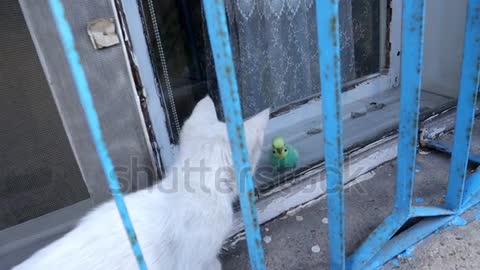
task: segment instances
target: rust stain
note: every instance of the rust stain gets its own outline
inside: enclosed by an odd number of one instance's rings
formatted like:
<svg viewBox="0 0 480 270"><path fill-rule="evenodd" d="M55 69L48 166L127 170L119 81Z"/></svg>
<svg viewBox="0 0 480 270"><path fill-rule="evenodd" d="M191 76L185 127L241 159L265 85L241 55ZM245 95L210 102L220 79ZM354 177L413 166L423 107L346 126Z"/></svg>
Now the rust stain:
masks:
<svg viewBox="0 0 480 270"><path fill-rule="evenodd" d="M236 93L234 91L234 84L232 78L232 77L227 75L228 82L230 86L232 89L232 94Z"/></svg>
<svg viewBox="0 0 480 270"><path fill-rule="evenodd" d="M341 92L339 81L339 77L337 73L336 76L337 79L335 83L336 89L335 88L336 100L336 104L337 108L336 113L336 118L338 121L342 121L341 108L342 104L341 103L341 97L340 90Z"/></svg>
<svg viewBox="0 0 480 270"><path fill-rule="evenodd" d="M129 238L132 243L138 242L137 241L136 235L135 235L131 233L129 233Z"/></svg>
<svg viewBox="0 0 480 270"><path fill-rule="evenodd" d="M248 199L251 205L250 209L249 209L253 218L253 226L255 227L259 227L258 218L255 214L255 195L253 190L248 192Z"/></svg>
<svg viewBox="0 0 480 270"><path fill-rule="evenodd" d="M254 210L253 206L254 202L252 200L251 204L252 202L252 209L251 213L252 211L253 221L253 225L254 227L258 227L259 226L257 217L254 215L254 211L253 208Z"/></svg>
<svg viewBox="0 0 480 270"><path fill-rule="evenodd" d="M242 130L240 125L237 125L236 128L236 130L238 138L240 138L241 140L242 136L242 131L241 133Z"/></svg>
<svg viewBox="0 0 480 270"><path fill-rule="evenodd" d="M253 203L255 200L255 198L254 191L249 191L248 193L248 197L249 201Z"/></svg>
<svg viewBox="0 0 480 270"><path fill-rule="evenodd" d="M336 37L337 27L337 20L335 16L333 16L330 20L330 32L331 38L333 42L334 47L336 47L338 46Z"/></svg>
<svg viewBox="0 0 480 270"><path fill-rule="evenodd" d="M421 16L414 16L414 20L415 20L420 23L422 22L423 16L419 15Z"/></svg>

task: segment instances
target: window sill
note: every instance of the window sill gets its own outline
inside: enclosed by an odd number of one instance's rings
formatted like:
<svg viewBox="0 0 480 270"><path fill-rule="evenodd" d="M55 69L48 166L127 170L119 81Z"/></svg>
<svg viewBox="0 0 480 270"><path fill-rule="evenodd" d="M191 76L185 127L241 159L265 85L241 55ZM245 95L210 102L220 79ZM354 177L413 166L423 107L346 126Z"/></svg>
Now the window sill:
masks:
<svg viewBox="0 0 480 270"><path fill-rule="evenodd" d="M260 192L264 192L287 181L294 180L295 176L302 173L323 162L324 158L322 108L320 99L315 99L301 107L278 118L272 119L269 125L269 131L265 138L263 153L255 177L257 188ZM348 92L344 93L343 121L344 127L344 148L347 153L378 140L385 136L394 132L398 129L400 104L400 89L390 89L385 91L362 97L354 97ZM298 151L300 156L297 168L293 171L280 174L273 172L270 166L270 155L271 147L270 143L274 136L284 136L286 142L294 146ZM421 101L421 113L424 118L444 107L452 104L453 99L437 95L423 90Z"/></svg>

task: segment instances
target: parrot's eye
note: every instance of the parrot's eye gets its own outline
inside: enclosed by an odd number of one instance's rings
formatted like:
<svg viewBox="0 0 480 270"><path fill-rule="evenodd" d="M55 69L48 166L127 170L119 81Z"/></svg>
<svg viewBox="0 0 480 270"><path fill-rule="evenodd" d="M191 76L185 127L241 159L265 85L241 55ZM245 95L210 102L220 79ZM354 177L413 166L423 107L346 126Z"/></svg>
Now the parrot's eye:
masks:
<svg viewBox="0 0 480 270"><path fill-rule="evenodd" d="M275 154L276 153L275 150L271 150L273 151L271 152Z"/></svg>
<svg viewBox="0 0 480 270"><path fill-rule="evenodd" d="M287 149L285 147L284 152L287 152Z"/></svg>

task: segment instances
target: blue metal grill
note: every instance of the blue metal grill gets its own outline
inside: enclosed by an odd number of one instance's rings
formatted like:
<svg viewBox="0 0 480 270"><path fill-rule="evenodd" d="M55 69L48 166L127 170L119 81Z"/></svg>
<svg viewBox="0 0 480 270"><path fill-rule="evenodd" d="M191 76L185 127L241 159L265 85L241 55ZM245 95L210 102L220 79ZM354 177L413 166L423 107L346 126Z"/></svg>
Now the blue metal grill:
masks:
<svg viewBox="0 0 480 270"><path fill-rule="evenodd" d="M347 260L345 252L345 205L344 200L341 81L339 25L339 0L316 0L320 56L325 149L327 177L330 255L330 269L375 269L465 211L480 202L480 172L467 178L467 164L474 120L475 107L479 86L480 42L480 0L469 0L468 5L463 67L457 110L454 145L445 207L412 207L412 197L415 175L420 94L423 63L423 43L425 16L425 0L404 0L402 52L401 111L396 200L394 211L364 242ZM255 202L254 187L246 145L239 97L223 0L203 0L208 28L229 136L240 194L240 200L252 269L265 269L264 254ZM141 269L147 269L115 176L107 172L113 167L103 140L98 120L86 79L75 48L73 36L64 15L61 0L49 0L66 51L93 137L119 211ZM416 217L436 217L421 222L394 237L395 233L408 221Z"/></svg>
<svg viewBox="0 0 480 270"><path fill-rule="evenodd" d="M240 204L247 237L247 242L251 265L251 269L265 269L264 254L255 200L254 186L246 143L239 95L231 49L224 3L223 1L215 1L205 0L204 5L210 41L214 58L216 73L218 80L223 108L231 146L238 187L240 195Z"/></svg>

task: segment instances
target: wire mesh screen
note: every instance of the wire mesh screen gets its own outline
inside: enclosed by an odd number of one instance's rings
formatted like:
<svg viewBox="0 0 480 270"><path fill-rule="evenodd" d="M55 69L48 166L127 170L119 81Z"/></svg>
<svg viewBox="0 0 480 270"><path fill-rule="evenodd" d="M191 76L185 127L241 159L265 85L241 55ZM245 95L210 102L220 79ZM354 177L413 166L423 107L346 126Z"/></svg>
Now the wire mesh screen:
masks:
<svg viewBox="0 0 480 270"><path fill-rule="evenodd" d="M0 2L0 82L0 230L10 227L65 207L88 198L89 194L83 180L68 140L48 84L43 71L19 4L17 0L5 0Z"/></svg>
<svg viewBox="0 0 480 270"><path fill-rule="evenodd" d="M100 49L94 47L88 32L88 25L100 19L110 20L114 21L115 15L111 1L95 0L62 0L66 13L66 17L72 27L77 49L89 83L105 140L113 161L123 192L130 192L154 184L157 175L151 154L151 145L148 141L145 124L139 106L139 98L132 82L129 66L121 43ZM21 0L21 5L36 47L46 73L62 119L92 199L96 204L111 198L108 186L80 103L66 58L49 5L37 0ZM120 30L115 26L115 34L119 37Z"/></svg>

